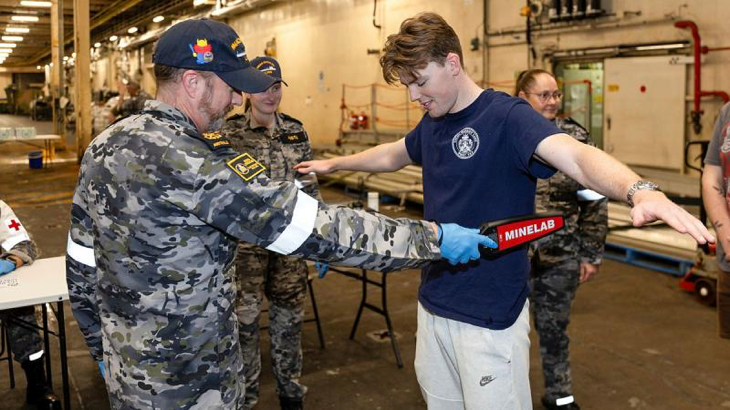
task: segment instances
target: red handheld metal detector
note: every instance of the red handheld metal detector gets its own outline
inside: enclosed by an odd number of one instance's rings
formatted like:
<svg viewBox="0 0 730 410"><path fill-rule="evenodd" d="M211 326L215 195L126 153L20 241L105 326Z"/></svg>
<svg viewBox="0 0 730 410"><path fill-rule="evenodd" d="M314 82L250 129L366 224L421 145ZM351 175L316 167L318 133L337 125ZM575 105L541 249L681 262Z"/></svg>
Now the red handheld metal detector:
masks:
<svg viewBox="0 0 730 410"><path fill-rule="evenodd" d="M562 214L558 213L544 213L527 215L483 223L480 228L480 233L488 237L497 243L497 248L480 247L482 255L492 255L513 250L518 247L529 243L560 230L564 228L564 218Z"/></svg>

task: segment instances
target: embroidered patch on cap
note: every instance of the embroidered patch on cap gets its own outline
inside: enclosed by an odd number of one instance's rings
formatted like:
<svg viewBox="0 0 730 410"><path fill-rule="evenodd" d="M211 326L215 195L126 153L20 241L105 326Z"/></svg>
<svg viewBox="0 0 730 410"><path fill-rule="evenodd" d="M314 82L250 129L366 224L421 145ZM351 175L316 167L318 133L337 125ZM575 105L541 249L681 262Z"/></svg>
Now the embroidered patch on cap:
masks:
<svg viewBox="0 0 730 410"><path fill-rule="evenodd" d="M196 45L189 45L192 52L193 57L196 57L196 64L206 64L212 62L214 57L212 49L212 45L208 43L207 39L197 39Z"/></svg>
<svg viewBox="0 0 730 410"><path fill-rule="evenodd" d="M264 171L265 167L261 164L248 153L244 153L227 162L228 166L245 181L249 181L257 175Z"/></svg>

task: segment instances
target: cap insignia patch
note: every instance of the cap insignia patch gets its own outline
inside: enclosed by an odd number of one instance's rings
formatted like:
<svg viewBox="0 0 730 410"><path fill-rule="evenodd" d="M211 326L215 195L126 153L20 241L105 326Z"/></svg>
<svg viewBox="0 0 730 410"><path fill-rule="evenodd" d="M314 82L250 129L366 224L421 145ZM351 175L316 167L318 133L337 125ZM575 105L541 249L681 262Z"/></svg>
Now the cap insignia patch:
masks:
<svg viewBox="0 0 730 410"><path fill-rule="evenodd" d="M212 45L208 43L207 39L197 39L196 45L189 45L192 52L193 57L196 57L196 64L206 64L212 62L214 57L212 49Z"/></svg>

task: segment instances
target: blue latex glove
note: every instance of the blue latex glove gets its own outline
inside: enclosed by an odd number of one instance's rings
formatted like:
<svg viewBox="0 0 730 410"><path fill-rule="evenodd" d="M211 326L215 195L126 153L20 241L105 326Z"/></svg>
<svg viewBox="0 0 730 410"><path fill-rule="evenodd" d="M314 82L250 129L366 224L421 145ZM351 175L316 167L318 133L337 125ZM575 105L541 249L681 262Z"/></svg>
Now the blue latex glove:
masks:
<svg viewBox="0 0 730 410"><path fill-rule="evenodd" d="M315 262L315 267L319 272L319 278L323 278L325 276L329 269L329 264L327 263L319 262Z"/></svg>
<svg viewBox="0 0 730 410"><path fill-rule="evenodd" d="M4 275L11 272L16 269L16 265L12 261L4 259L0 259L0 276Z"/></svg>
<svg viewBox="0 0 730 410"><path fill-rule="evenodd" d="M479 234L479 229L475 229L465 228L453 223L449 223L440 225L439 236L441 244L440 248L442 257L448 260L451 265L455 265L459 263L466 263L480 258L479 244L489 248L496 248L497 244L492 240L486 236Z"/></svg>
<svg viewBox="0 0 730 410"><path fill-rule="evenodd" d="M98 361L99 370L100 370L103 379L104 377L105 379L105 369L104 364L102 360Z"/></svg>

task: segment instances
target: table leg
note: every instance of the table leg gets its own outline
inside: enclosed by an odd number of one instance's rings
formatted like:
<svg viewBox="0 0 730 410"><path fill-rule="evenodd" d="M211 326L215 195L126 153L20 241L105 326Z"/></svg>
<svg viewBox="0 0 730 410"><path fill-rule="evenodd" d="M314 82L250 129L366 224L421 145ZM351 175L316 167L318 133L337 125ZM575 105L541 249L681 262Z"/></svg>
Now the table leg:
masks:
<svg viewBox="0 0 730 410"><path fill-rule="evenodd" d="M362 290L361 301L356 318L354 323L349 337L351 340L353 339L357 329L363 310L367 303L367 271L363 269L361 278L362 284Z"/></svg>
<svg viewBox="0 0 730 410"><path fill-rule="evenodd" d="M43 331L44 337L44 353L46 365L46 375L48 385L52 388L53 384L52 379L52 372L50 350L49 336L47 307L45 303L43 303L42 306Z"/></svg>
<svg viewBox="0 0 730 410"><path fill-rule="evenodd" d="M383 314L385 318L388 331L394 353L396 358L398 368L403 368L403 363L395 335L390 318L387 303L387 285L386 281L387 275L386 273L382 273L381 288L382 289L381 296L381 302Z"/></svg>
<svg viewBox="0 0 730 410"><path fill-rule="evenodd" d="M57 302L57 315L59 330L60 353L64 400L64 409L70 409L70 396L68 376L67 349L66 345L65 316L63 302Z"/></svg>

